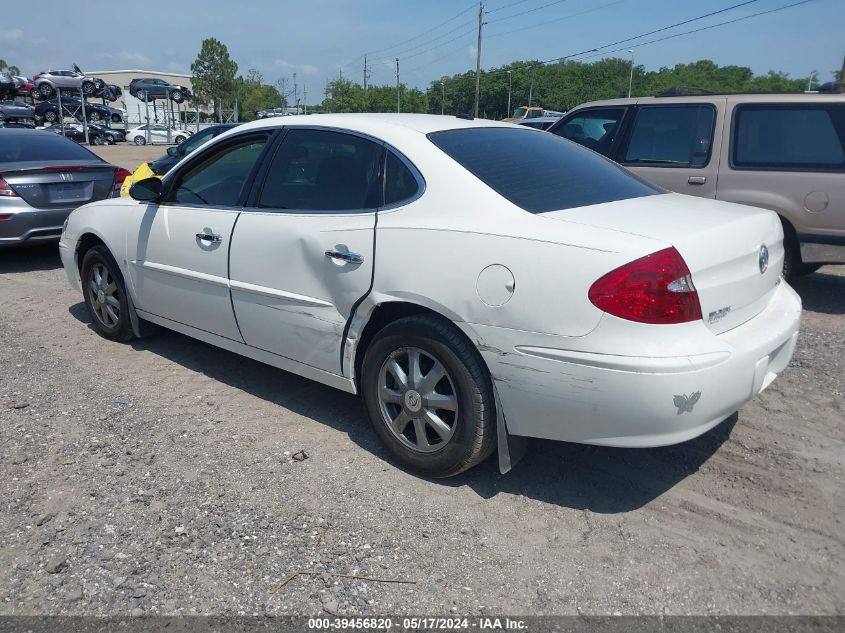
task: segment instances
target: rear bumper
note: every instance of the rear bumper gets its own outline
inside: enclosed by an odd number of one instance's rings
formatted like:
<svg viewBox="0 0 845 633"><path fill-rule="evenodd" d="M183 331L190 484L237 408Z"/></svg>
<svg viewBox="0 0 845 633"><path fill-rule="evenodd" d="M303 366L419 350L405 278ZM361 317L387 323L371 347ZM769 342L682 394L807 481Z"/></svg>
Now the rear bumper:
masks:
<svg viewBox="0 0 845 633"><path fill-rule="evenodd" d="M81 280L76 259L76 251L75 244L66 243L64 239L59 242L59 253L68 281L71 287L81 292Z"/></svg>
<svg viewBox="0 0 845 633"><path fill-rule="evenodd" d="M789 363L796 345L801 309L800 298L788 285L781 283L765 310L749 321L723 334L714 335L701 323L684 324L644 342L629 325L606 315L594 331L583 337L569 339L483 326L467 326L468 335L484 342L479 346L492 374L510 434L607 446L646 447L673 444L689 440L711 429L768 386ZM677 353L686 347L690 352L683 355Z"/></svg>
<svg viewBox="0 0 845 633"><path fill-rule="evenodd" d="M59 240L63 224L65 220L75 207L58 209L36 209L28 206L24 203L20 203L19 206L0 206L0 215L11 215L9 219L0 221L0 247L20 245L34 243L55 242Z"/></svg>

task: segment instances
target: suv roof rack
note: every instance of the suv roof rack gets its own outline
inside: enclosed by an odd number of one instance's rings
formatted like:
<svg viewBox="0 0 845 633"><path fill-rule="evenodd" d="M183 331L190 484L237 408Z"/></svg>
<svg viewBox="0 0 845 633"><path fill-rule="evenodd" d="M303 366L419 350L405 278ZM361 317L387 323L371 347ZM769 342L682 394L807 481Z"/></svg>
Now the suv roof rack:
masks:
<svg viewBox="0 0 845 633"><path fill-rule="evenodd" d="M678 87L673 87L656 94L655 97L665 97L688 96L701 96L714 94L713 92L702 88L682 86L676 86Z"/></svg>

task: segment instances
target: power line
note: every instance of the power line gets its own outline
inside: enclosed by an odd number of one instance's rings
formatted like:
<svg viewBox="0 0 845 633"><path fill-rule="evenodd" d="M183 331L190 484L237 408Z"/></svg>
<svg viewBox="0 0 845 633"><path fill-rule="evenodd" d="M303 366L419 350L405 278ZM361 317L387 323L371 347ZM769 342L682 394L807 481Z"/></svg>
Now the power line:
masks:
<svg viewBox="0 0 845 633"><path fill-rule="evenodd" d="M524 3L530 0L517 0L517 1L502 6L497 8L488 10L487 13L493 13L508 8L512 8L516 6Z"/></svg>
<svg viewBox="0 0 845 633"><path fill-rule="evenodd" d="M475 24L475 19L463 23L452 29L441 34L434 38L400 51L390 54L394 56L398 55L407 58L403 53L408 53L429 45L461 29ZM463 32L457 36L448 40L438 43L434 48L441 46L461 37L466 33L475 32L475 27L473 26L467 31ZM385 57L376 61L388 61L394 57ZM415 53L412 57L423 53ZM430 48L422 52L434 49Z"/></svg>
<svg viewBox="0 0 845 633"><path fill-rule="evenodd" d="M561 4L570 0L554 0L545 4L510 15L501 17L493 20L490 20L489 23L493 23L516 18L525 15L541 10L554 5Z"/></svg>
<svg viewBox="0 0 845 633"><path fill-rule="evenodd" d="M614 0L614 1L595 7L549 20L545 20L540 23L533 24L508 31L489 34L486 38L499 37L515 33L542 27L547 25L556 23L586 14L601 10L608 7L626 2L629 0Z"/></svg>
<svg viewBox="0 0 845 633"><path fill-rule="evenodd" d="M407 44L436 30L462 16L475 8L475 3L474 3L447 20L411 38L407 38L397 44L379 49L367 51L367 54L372 55L376 53L382 53Z"/></svg>

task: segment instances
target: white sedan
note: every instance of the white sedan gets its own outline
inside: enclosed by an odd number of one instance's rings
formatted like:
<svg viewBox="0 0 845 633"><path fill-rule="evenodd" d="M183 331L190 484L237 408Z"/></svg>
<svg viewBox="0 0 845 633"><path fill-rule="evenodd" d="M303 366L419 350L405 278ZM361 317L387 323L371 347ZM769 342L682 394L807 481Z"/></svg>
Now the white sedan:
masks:
<svg viewBox="0 0 845 633"><path fill-rule="evenodd" d="M70 283L80 289L96 329L107 338L123 341L142 334L149 322L361 396L376 432L399 462L423 474L449 477L478 463L498 448L503 472L515 461L519 435L630 448L678 443L707 432L760 392L787 366L795 347L801 308L799 297L781 278L783 255L781 223L771 211L669 193L650 185L597 154L553 135L505 123L426 115L325 115L269 119L233 128L184 159L163 178L134 183L130 196L82 206L70 215L59 248ZM517 157L528 157L542 169L513 170Z"/></svg>
<svg viewBox="0 0 845 633"><path fill-rule="evenodd" d="M161 124L146 124L134 128L128 129L125 133L126 141L139 145L144 145L149 142L154 143L165 143L170 142L178 145L193 133L187 131L170 126L168 139L168 126Z"/></svg>

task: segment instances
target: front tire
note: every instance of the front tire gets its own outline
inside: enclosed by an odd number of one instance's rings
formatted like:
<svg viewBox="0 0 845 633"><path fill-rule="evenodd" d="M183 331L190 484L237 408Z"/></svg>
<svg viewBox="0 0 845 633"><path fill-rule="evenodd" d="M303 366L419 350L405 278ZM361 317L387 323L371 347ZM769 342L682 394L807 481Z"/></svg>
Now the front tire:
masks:
<svg viewBox="0 0 845 633"><path fill-rule="evenodd" d="M135 145L141 146L146 144L146 140L145 137L138 135L140 136L135 136L133 140Z"/></svg>
<svg viewBox="0 0 845 633"><path fill-rule="evenodd" d="M183 93L179 90L173 90L171 93L171 98L175 103L180 104L184 101L184 97Z"/></svg>
<svg viewBox="0 0 845 633"><path fill-rule="evenodd" d="M43 100L44 99L48 99L53 96L54 91L53 87L46 83L42 83L38 88L38 90Z"/></svg>
<svg viewBox="0 0 845 633"><path fill-rule="evenodd" d="M180 135L175 137L175 143L178 145L184 142L185 141L185 137Z"/></svg>
<svg viewBox="0 0 845 633"><path fill-rule="evenodd" d="M137 99L141 100L142 101L147 101L147 94L145 90L138 90L136 94Z"/></svg>
<svg viewBox="0 0 845 633"><path fill-rule="evenodd" d="M395 321L379 332L367 350L363 363L361 385L363 399L374 429L391 454L406 467L426 476L449 477L475 466L491 454L495 446L495 409L492 382L486 367L477 350L454 326L443 318L431 315L416 315Z"/></svg>
<svg viewBox="0 0 845 633"><path fill-rule="evenodd" d="M100 335L111 340L123 341L130 340L133 336L129 314L129 308L123 278L115 261L105 246L97 245L87 251L83 259L81 273L85 303L95 328Z"/></svg>
<svg viewBox="0 0 845 633"><path fill-rule="evenodd" d="M84 96L89 96L93 95L96 90L95 84L90 81L86 81L81 84L81 91Z"/></svg>
<svg viewBox="0 0 845 633"><path fill-rule="evenodd" d="M92 112L88 113L88 118L90 122L92 122L97 123L101 121L103 117L102 116L99 112L95 111L90 111Z"/></svg>
<svg viewBox="0 0 845 633"><path fill-rule="evenodd" d="M48 111L44 113L44 118L47 122L52 123L56 122L58 119L57 113L53 111Z"/></svg>

